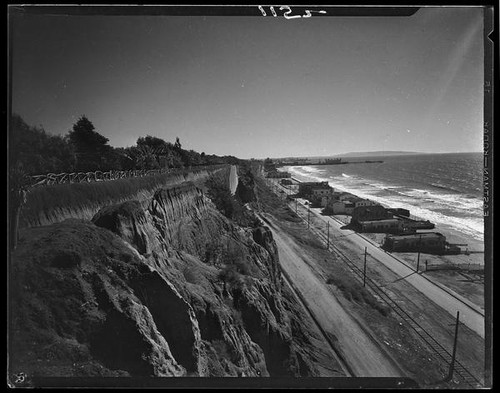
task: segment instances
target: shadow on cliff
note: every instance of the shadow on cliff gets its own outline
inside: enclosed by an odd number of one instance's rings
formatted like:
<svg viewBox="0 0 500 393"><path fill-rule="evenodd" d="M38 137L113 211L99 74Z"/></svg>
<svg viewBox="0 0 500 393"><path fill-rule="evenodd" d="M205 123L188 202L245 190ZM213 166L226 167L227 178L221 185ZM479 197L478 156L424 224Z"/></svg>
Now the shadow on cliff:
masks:
<svg viewBox="0 0 500 393"><path fill-rule="evenodd" d="M239 225L218 209L205 190L189 182L177 186L156 190L148 205L134 200L104 207L90 221L71 219L56 224L21 230L18 249L12 254L10 274L10 369L13 373L21 371L34 375L51 376L318 376L313 357L322 350L314 346L308 322L282 285L276 246L269 230L247 212ZM247 178L239 187L232 203L244 212L243 201L252 201L252 192L243 188L253 186Z"/></svg>

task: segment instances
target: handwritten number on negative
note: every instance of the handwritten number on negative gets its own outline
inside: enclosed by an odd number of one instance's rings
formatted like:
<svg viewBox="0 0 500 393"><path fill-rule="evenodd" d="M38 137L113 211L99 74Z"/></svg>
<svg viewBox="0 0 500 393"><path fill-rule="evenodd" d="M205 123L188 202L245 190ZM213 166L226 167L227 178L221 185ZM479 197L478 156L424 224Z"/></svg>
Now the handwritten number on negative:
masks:
<svg viewBox="0 0 500 393"><path fill-rule="evenodd" d="M305 15L291 15L292 11L292 9L288 6L280 6L279 10L281 11L285 11L283 15L285 19L308 18L312 16L312 13L326 14L326 11L322 10L315 11L311 10L305 10ZM271 13L273 17L277 17L278 15L273 5L269 7ZM259 5L258 8L261 12L263 16L267 16L267 14L264 8L264 7Z"/></svg>
<svg viewBox="0 0 500 393"><path fill-rule="evenodd" d="M13 375L13 378L14 384L18 385L22 385L26 383L28 383L28 376L27 374L23 372L19 372L19 373Z"/></svg>

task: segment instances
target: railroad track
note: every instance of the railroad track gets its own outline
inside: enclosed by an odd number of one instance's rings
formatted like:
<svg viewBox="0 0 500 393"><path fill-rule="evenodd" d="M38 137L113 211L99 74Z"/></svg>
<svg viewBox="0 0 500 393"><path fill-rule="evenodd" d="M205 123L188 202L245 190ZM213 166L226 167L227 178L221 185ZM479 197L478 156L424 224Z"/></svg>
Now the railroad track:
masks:
<svg viewBox="0 0 500 393"><path fill-rule="evenodd" d="M452 354L445 348L423 327L373 280L365 275L363 269L358 266L347 257L340 249L330 242L330 247L329 252L333 252L347 265L361 283L365 282L372 292L374 293L389 306L404 323L415 332L420 339L429 347L436 358L449 364L452 359ZM461 363L455 359L454 368L454 373L463 381L471 387L482 387L482 382L475 376ZM309 230L326 242L328 240L326 235L312 225L309 225ZM298 217L307 222L307 217L304 217L296 211Z"/></svg>
<svg viewBox="0 0 500 393"><path fill-rule="evenodd" d="M363 269L358 266L354 263L339 249L334 244L330 244L336 255L353 271L361 283L364 280L371 290L391 308L407 326L414 330L423 342L427 344L434 354L440 359L449 364L452 358L452 354L445 348L423 327L378 285L374 280L369 277L364 277ZM477 378L462 364L457 360L455 360L454 371L459 377L471 387L476 387L481 386L481 381ZM314 227L310 226L310 230L318 236L322 238L326 241L326 236ZM298 214L299 217L306 221L308 219Z"/></svg>

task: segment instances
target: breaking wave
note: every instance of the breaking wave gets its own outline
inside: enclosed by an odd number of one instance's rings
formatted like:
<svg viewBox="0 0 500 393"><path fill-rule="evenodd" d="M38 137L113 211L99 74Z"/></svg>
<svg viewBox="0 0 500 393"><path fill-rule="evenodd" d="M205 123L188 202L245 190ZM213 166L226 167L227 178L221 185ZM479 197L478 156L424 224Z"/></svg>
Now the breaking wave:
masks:
<svg viewBox="0 0 500 393"><path fill-rule="evenodd" d="M297 166L287 168L300 181L328 181L333 188L339 191L352 193L360 197L372 200L388 207L409 209L412 215L435 223L437 229L447 227L480 241L484 241L484 222L482 197L477 191L477 183L468 189L463 185L469 180L457 176L456 187L452 184L443 184L436 179L438 171L433 172L433 176L426 175L419 178L414 167L411 180L402 181L395 176L382 179L380 174L375 172L374 167L372 177L368 177L369 173L356 174L355 171L368 172L367 168L361 168L357 165L350 165L351 173L340 172L334 169L326 170L319 169L312 166ZM453 177L448 177L444 180L448 182L453 181ZM400 171L408 173L408 169L403 167ZM394 165L394 171L398 171L398 166Z"/></svg>

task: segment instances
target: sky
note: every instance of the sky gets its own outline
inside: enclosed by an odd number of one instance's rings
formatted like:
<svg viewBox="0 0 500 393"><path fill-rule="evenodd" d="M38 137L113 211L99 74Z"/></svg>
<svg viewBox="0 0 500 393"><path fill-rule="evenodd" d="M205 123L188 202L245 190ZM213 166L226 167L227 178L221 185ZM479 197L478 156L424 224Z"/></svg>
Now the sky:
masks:
<svg viewBox="0 0 500 393"><path fill-rule="evenodd" d="M409 17L339 17L314 15L309 18L286 19L282 17L260 16L107 16L24 15L11 20L11 108L30 125L43 127L48 133L65 135L82 115L88 116L98 132L108 138L111 145L117 147L133 146L139 136L152 135L173 143L178 135L184 148L206 153L247 158L322 156L364 151L466 152L483 150L483 9L479 7L426 7Z"/></svg>

